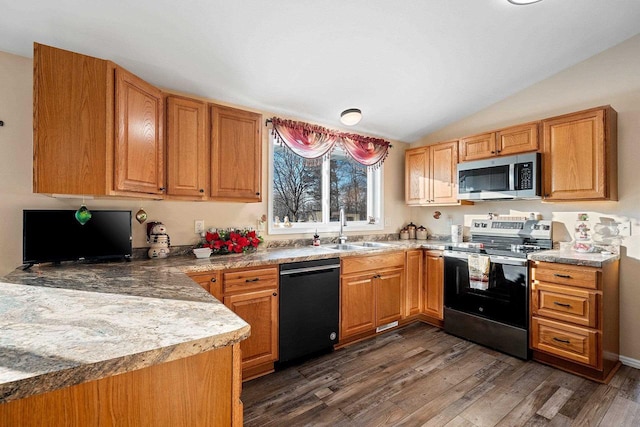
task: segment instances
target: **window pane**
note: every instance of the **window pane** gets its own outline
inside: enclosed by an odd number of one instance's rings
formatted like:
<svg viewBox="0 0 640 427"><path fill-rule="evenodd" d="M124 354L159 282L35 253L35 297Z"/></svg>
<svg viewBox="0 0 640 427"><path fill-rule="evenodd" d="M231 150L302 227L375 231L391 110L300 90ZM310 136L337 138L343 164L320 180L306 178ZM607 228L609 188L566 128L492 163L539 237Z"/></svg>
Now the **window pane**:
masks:
<svg viewBox="0 0 640 427"><path fill-rule="evenodd" d="M322 166L306 166L303 158L293 153L285 147L274 144L274 153L273 208L273 218L278 217L281 222L288 215L290 222L322 222Z"/></svg>
<svg viewBox="0 0 640 427"><path fill-rule="evenodd" d="M344 207L347 221L367 221L367 168L353 161L349 161L343 151L337 149L331 154L330 169L330 205L331 221L339 221L339 208Z"/></svg>

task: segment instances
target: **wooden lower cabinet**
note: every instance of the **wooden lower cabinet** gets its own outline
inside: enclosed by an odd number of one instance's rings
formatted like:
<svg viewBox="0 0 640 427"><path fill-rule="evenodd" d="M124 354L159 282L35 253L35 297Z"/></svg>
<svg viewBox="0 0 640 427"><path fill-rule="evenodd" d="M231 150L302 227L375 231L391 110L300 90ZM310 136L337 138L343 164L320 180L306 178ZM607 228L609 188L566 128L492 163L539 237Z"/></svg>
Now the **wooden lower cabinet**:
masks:
<svg viewBox="0 0 640 427"><path fill-rule="evenodd" d="M424 252L424 293L423 300L424 304L422 311L429 322L441 326L444 318L443 301L444 291L443 287L444 283L444 260L442 251L436 250L428 250Z"/></svg>
<svg viewBox="0 0 640 427"><path fill-rule="evenodd" d="M402 309L403 305L402 301L404 284L404 266L399 268L391 269L380 272L374 279L376 308L376 327L400 320L402 317Z"/></svg>
<svg viewBox="0 0 640 427"><path fill-rule="evenodd" d="M340 344L375 333L376 328L401 319L403 317L405 276L404 265L405 252L390 253L392 254L348 257L341 260L341 290L340 313Z"/></svg>
<svg viewBox="0 0 640 427"><path fill-rule="evenodd" d="M278 357L278 308L277 289L266 289L226 296L224 298L224 304L245 321L251 325L251 336L241 343L242 355L242 366L244 371L257 366L275 362Z"/></svg>
<svg viewBox="0 0 640 427"><path fill-rule="evenodd" d="M241 342L243 381L272 372L274 368L274 362L278 360L278 300L278 289L279 269L277 265L266 266L253 268L224 270L222 274L223 303L252 327L250 337Z"/></svg>
<svg viewBox="0 0 640 427"><path fill-rule="evenodd" d="M203 287L251 326L250 336L239 345L242 351L242 371L244 381L272 372L274 368L274 363L278 358L278 309L278 289L279 269L277 264L253 268L213 271L189 274L190 278Z"/></svg>
<svg viewBox="0 0 640 427"><path fill-rule="evenodd" d="M125 425L132 426L210 426L214 427L242 426L243 417L240 396L240 373L236 360L240 352L238 344L233 345L137 370L52 391L0 404L0 426L65 426L72 427Z"/></svg>
<svg viewBox="0 0 640 427"><path fill-rule="evenodd" d="M619 305L618 282L618 261L608 262L600 268L534 261L531 267L531 310L530 346L533 350L533 359L578 374L599 382L608 382L620 365L619 358Z"/></svg>
<svg viewBox="0 0 640 427"><path fill-rule="evenodd" d="M189 277L201 286L208 292L212 294L215 298L222 302L223 298L222 284L219 271L212 271L204 273L195 273L189 274Z"/></svg>
<svg viewBox="0 0 640 427"><path fill-rule="evenodd" d="M405 276L406 280L405 291L405 317L410 317L421 313L423 302L423 294L422 290L423 286L423 252L420 248L416 250L410 250L406 252L405 269Z"/></svg>

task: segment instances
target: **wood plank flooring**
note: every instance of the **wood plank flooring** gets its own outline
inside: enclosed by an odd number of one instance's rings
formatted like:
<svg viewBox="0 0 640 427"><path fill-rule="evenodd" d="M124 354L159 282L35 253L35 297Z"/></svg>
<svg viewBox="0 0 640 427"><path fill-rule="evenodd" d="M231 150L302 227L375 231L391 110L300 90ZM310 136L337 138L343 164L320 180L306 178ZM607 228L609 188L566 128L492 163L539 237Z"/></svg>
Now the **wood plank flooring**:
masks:
<svg viewBox="0 0 640 427"><path fill-rule="evenodd" d="M405 327L243 384L244 426L458 426L462 427L517 426L640 426L640 371L624 365L607 386L531 361L526 362L449 335L437 328L421 323L415 323Z"/></svg>

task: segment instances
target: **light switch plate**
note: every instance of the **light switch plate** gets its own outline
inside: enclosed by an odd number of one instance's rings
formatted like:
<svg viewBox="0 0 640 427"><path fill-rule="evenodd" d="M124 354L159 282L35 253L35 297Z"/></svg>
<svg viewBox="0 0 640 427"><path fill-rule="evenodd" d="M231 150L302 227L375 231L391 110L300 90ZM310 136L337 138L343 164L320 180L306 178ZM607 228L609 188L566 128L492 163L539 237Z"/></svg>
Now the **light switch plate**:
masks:
<svg viewBox="0 0 640 427"><path fill-rule="evenodd" d="M201 235L203 232L204 234L204 220L195 220L194 225L194 233Z"/></svg>
<svg viewBox="0 0 640 427"><path fill-rule="evenodd" d="M618 223L618 235L621 236L631 236L631 221L625 221Z"/></svg>

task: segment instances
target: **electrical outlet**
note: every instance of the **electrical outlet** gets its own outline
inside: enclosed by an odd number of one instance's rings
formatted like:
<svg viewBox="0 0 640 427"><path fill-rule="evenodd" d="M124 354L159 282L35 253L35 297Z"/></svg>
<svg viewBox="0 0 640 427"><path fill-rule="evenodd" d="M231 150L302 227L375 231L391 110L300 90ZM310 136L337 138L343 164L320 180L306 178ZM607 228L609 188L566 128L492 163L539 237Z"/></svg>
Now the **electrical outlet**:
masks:
<svg viewBox="0 0 640 427"><path fill-rule="evenodd" d="M205 230L204 224L204 220L195 220L194 225L194 233L201 235Z"/></svg>
<svg viewBox="0 0 640 427"><path fill-rule="evenodd" d="M618 223L617 230L618 228L618 234L621 236L631 236L631 221L625 221Z"/></svg>

